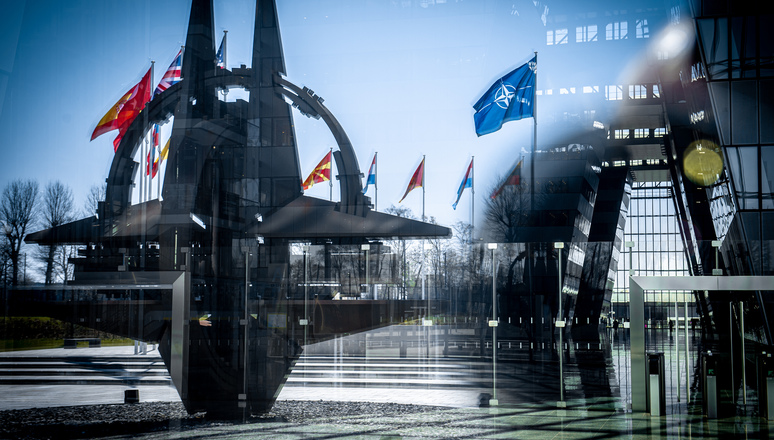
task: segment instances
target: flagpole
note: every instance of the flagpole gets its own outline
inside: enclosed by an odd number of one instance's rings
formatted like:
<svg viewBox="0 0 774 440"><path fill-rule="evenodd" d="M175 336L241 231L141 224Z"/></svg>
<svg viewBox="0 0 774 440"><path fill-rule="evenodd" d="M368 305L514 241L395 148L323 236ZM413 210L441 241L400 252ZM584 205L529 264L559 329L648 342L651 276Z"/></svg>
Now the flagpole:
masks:
<svg viewBox="0 0 774 440"><path fill-rule="evenodd" d="M329 180L329 200L332 201L332 192L333 184L332 177L333 179L332 164L333 160L332 155L332 146L330 149L331 160L330 158L329 166L331 178Z"/></svg>
<svg viewBox="0 0 774 440"><path fill-rule="evenodd" d="M140 149L140 162L138 183L139 185L138 204L142 204L144 200L145 192L145 175L143 175L146 171L142 165L147 165L145 153L145 139L142 139Z"/></svg>
<svg viewBox="0 0 774 440"><path fill-rule="evenodd" d="M425 219L425 196L426 178L425 161L425 155L423 155L422 166L422 184L423 194L422 215L422 220L424 223Z"/></svg>
<svg viewBox="0 0 774 440"><path fill-rule="evenodd" d="M227 69L227 34L228 30L224 30L223 45L223 69ZM228 87L224 87L223 93L224 97L224 101L227 101Z"/></svg>
<svg viewBox="0 0 774 440"><path fill-rule="evenodd" d="M149 160L148 167L147 169L149 172L147 176L148 181L147 194L147 202L151 199L152 195L153 175L152 168L153 164L153 160L152 145L150 145L148 150L147 157ZM155 61L151 59L151 74L150 76L152 85L154 82L154 73ZM152 144L153 131L151 131L151 137L150 144ZM150 121L146 121L146 124ZM147 119L147 113L146 116Z"/></svg>
<svg viewBox="0 0 774 440"><path fill-rule="evenodd" d="M378 212L378 183L377 185L378 177L378 163L377 158L378 152L375 152L374 159L374 177L375 175L374 184L374 190L375 188L374 197L374 210Z"/></svg>
<svg viewBox="0 0 774 440"><path fill-rule="evenodd" d="M474 160L475 156L472 156L471 161L471 235L470 239L472 244L475 229L474 216L474 209L475 191L474 187L475 183L474 173Z"/></svg>
<svg viewBox="0 0 774 440"><path fill-rule="evenodd" d="M161 140L160 125L158 128L159 156L158 161L158 169L157 174L158 172L157 192L156 197L160 202L160 189L162 181L161 176L161 149L163 149Z"/></svg>
<svg viewBox="0 0 774 440"><path fill-rule="evenodd" d="M537 89L537 51L534 52L535 58L535 68L534 73L535 77L534 81L533 100L533 136L532 155L532 159L530 162L531 172L530 170L531 178L531 201L530 208L534 216L534 208L535 185L535 164L536 156L537 134L537 102L538 98Z"/></svg>

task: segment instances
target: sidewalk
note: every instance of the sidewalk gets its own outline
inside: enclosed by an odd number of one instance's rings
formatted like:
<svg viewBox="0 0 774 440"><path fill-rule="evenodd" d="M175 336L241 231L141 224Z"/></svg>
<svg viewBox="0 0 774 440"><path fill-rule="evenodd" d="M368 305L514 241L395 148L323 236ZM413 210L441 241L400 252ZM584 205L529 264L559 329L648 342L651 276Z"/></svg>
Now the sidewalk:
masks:
<svg viewBox="0 0 774 440"><path fill-rule="evenodd" d="M179 402L180 398L173 385L142 385L132 386L124 384L108 384L90 385L76 384L68 385L56 384L24 385L7 384L0 380L0 393L3 397L0 401L0 410L107 404L124 404L124 391L128 389L139 389L141 401L148 402L162 401ZM125 368L136 360L144 365L150 362L163 362L157 350L152 350L149 345L147 355L134 355L134 346L66 349L61 348L53 349L0 352L0 361L5 362L17 359L21 362L25 359L34 358L41 360L41 368L65 370L69 368L78 368L74 363L68 364L68 358L75 362L79 358L88 357L97 362L110 362L112 358ZM101 379L106 383L112 380L110 375L103 375L98 369L85 379ZM84 380L83 375L75 380Z"/></svg>

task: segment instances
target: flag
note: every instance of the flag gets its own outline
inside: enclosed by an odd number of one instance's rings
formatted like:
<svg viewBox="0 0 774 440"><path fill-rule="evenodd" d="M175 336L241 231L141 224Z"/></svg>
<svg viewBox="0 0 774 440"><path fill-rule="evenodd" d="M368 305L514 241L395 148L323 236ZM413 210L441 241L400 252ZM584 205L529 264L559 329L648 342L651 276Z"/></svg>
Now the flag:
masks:
<svg viewBox="0 0 774 440"><path fill-rule="evenodd" d="M104 115L95 128L90 139L92 140L103 134L113 130L120 130L113 143L115 152L117 150L122 138L132 122L150 99L151 79L151 70L150 68L140 81L121 97L115 105Z"/></svg>
<svg viewBox="0 0 774 440"><path fill-rule="evenodd" d="M218 68L225 69L226 67L226 43L227 31L224 31L224 35L218 50L216 54L216 64Z"/></svg>
<svg viewBox="0 0 774 440"><path fill-rule="evenodd" d="M399 201L400 204L404 198L414 189L423 186L424 176L424 157L423 159L411 178L407 188L403 196Z"/></svg>
<svg viewBox="0 0 774 440"><path fill-rule="evenodd" d="M506 186L511 186L520 185L521 171L522 164L523 160L520 160L514 168L509 174L505 180L499 188L491 194L490 198L494 199L504 190Z"/></svg>
<svg viewBox="0 0 774 440"><path fill-rule="evenodd" d="M163 92L171 86L181 81L182 79L182 61L183 49L181 48L174 60L172 62L160 81L154 92L154 96Z"/></svg>
<svg viewBox="0 0 774 440"><path fill-rule="evenodd" d="M153 162L152 173L152 177L156 178L155 177L159 170L160 163L167 159L171 138L167 142L162 150L156 154L155 158ZM150 152L147 156L146 169L146 176L150 174L148 165L151 161ZM158 144L155 146L158 147Z"/></svg>
<svg viewBox="0 0 774 440"><path fill-rule="evenodd" d="M475 129L478 136L492 133L500 129L505 121L506 122L534 116L534 91L537 57L535 56L531 61L517 68L496 81L478 101L473 107L477 111L474 115Z"/></svg>
<svg viewBox="0 0 774 440"><path fill-rule="evenodd" d="M171 137L166 143L159 155L160 157L160 161L162 162L167 159L168 154L171 140Z"/></svg>
<svg viewBox="0 0 774 440"><path fill-rule="evenodd" d="M158 124L154 124L154 126L151 137L152 137L152 146L150 151L148 152L146 162L146 175L150 175L152 171L152 178L155 177L158 171L159 159L160 154L158 153L159 141L160 133ZM153 162L152 170L151 172L151 161ZM152 159L151 151L153 151L153 157Z"/></svg>
<svg viewBox="0 0 774 440"><path fill-rule="evenodd" d="M365 185L363 189L363 194L367 193L368 187L370 184L376 185L376 160L377 156L375 152L369 171Z"/></svg>
<svg viewBox="0 0 774 440"><path fill-rule="evenodd" d="M306 190L312 187L314 184L330 180L331 176L331 150L325 156L312 171L305 181L303 183L303 189Z"/></svg>
<svg viewBox="0 0 774 440"><path fill-rule="evenodd" d="M472 172L473 166L473 161L471 158L471 161L463 179L458 189L457 194L457 199L453 205L453 209L456 210L456 207L463 193L465 188L472 188L473 182L473 176Z"/></svg>

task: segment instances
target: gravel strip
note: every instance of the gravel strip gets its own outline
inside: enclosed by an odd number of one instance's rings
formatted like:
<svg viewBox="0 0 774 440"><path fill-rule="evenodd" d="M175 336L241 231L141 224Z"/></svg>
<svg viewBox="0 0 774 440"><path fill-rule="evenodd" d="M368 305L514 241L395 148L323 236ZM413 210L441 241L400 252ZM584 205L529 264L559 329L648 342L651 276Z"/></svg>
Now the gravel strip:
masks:
<svg viewBox="0 0 774 440"><path fill-rule="evenodd" d="M0 439L70 439L128 435L175 430L191 430L205 427L242 424L238 422L209 420L203 413L189 415L180 402L146 402L134 404L99 405L45 408L0 411ZM251 417L245 423L258 423L270 421L284 422L290 425L311 423L338 424L352 423L352 420L342 414L355 417L365 415L370 419L382 417L406 415L442 409L438 407L384 403L309 401L278 401L269 413Z"/></svg>

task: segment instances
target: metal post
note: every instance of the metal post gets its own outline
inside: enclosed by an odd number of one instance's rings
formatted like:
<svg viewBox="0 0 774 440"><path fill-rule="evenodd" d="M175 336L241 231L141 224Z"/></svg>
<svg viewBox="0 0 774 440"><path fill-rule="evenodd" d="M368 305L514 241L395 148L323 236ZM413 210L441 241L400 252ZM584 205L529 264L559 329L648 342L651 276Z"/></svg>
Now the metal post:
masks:
<svg viewBox="0 0 774 440"><path fill-rule="evenodd" d="M422 257L423 255L422 270L423 294L425 295L426 303L426 319L430 319L431 306L430 299L429 290L429 286L427 282L426 265L426 252L432 248L432 244L424 242L424 239L422 243L423 249Z"/></svg>
<svg viewBox="0 0 774 440"><path fill-rule="evenodd" d="M732 300L729 304L729 331L730 353L731 378L731 382L732 400L735 405L736 399L736 391L734 372L734 365L733 358L734 354L733 333L733 304Z"/></svg>
<svg viewBox="0 0 774 440"><path fill-rule="evenodd" d="M644 313L644 289L637 284L634 279L630 277L629 284L630 316L630 377L632 410L636 412L648 412L646 392L647 368L645 350Z"/></svg>
<svg viewBox="0 0 774 440"><path fill-rule="evenodd" d="M556 322L556 326L559 330L559 345L558 349L559 359L559 374L560 402L557 406L564 407L564 399L563 372L563 343L564 319L562 300L562 249L564 246L564 242L557 242L553 245L558 251L558 317Z"/></svg>
<svg viewBox="0 0 774 440"><path fill-rule="evenodd" d="M743 394L743 401L746 406L747 404L746 381L746 369L745 365L746 361L745 356L745 338L744 315L744 305L741 300L739 303L740 329L741 353L742 384ZM732 361L733 364L733 358Z"/></svg>
<svg viewBox="0 0 774 440"><path fill-rule="evenodd" d="M690 375L689 366L690 362L689 353L688 328L688 301L684 296L684 310L685 326L684 331L685 361L686 383L686 402L690 404Z"/></svg>
<svg viewBox="0 0 774 440"><path fill-rule="evenodd" d="M245 255L245 274L244 307L243 315L240 323L242 326L244 343L240 345L240 350L242 354L243 363L242 368L243 373L242 380L242 394L238 396L240 400L245 399L239 402L240 406L244 403L243 417L247 416L247 398L248 392L250 363L249 354L249 345L250 341L249 334L249 321L250 317L249 312L250 262L250 246L243 247Z"/></svg>
<svg viewBox="0 0 774 440"><path fill-rule="evenodd" d="M680 378L680 367L679 344L679 317L678 304L676 298L674 303L675 311L675 324L676 328L675 335L675 343L676 365L677 387L677 402L680 402L681 383Z"/></svg>
<svg viewBox="0 0 774 440"><path fill-rule="evenodd" d="M370 262L370 246L369 244L365 244L361 246L365 250L365 254L366 262L365 260L366 274L366 287L369 294L371 293L370 281L369 277L370 273L370 266L369 268Z"/></svg>
<svg viewBox="0 0 774 440"><path fill-rule="evenodd" d="M488 247L492 252L492 319L489 323L489 326L492 327L493 335L493 390L492 399L490 399L490 406L497 406L499 403L496 396L497 358L497 328L498 324L496 312L496 308L497 304L496 299L496 274L495 251L497 248L497 243L489 243Z"/></svg>
<svg viewBox="0 0 774 440"><path fill-rule="evenodd" d="M304 259L304 320L303 324L304 328L304 346L306 347L307 343L309 319L308 318L308 257L309 245L304 245L303 251Z"/></svg>

